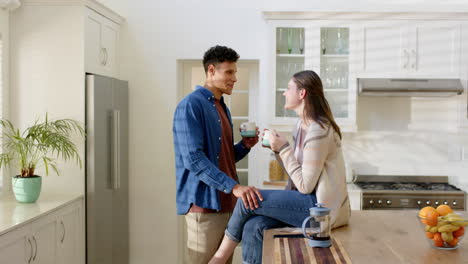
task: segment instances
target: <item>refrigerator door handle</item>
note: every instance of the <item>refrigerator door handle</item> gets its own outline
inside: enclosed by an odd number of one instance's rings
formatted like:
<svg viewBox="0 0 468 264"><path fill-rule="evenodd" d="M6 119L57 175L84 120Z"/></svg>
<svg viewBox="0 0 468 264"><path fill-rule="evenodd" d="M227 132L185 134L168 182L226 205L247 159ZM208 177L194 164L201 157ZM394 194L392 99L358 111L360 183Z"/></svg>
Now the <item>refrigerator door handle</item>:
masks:
<svg viewBox="0 0 468 264"><path fill-rule="evenodd" d="M112 113L112 136L111 134L112 142L112 184L112 189L119 189L120 187L120 111L118 110L113 110Z"/></svg>

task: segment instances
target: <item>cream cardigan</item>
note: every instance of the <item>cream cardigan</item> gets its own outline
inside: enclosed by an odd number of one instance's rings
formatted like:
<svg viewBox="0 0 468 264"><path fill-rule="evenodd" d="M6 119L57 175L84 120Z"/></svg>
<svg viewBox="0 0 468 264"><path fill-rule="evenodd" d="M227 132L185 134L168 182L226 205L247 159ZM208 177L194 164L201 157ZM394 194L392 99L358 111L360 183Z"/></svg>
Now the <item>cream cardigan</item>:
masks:
<svg viewBox="0 0 468 264"><path fill-rule="evenodd" d="M323 128L317 123L313 122L308 128L304 141L303 152L303 161L302 166L298 163L294 153L294 148L289 145L281 149L277 157L280 162L299 192L309 194L316 190L317 202L325 204L326 207L331 209L331 217L332 229L347 224L351 213L349 200L346 183L344 160L339 136L330 125ZM295 139L300 126L301 121L299 121L293 133Z"/></svg>

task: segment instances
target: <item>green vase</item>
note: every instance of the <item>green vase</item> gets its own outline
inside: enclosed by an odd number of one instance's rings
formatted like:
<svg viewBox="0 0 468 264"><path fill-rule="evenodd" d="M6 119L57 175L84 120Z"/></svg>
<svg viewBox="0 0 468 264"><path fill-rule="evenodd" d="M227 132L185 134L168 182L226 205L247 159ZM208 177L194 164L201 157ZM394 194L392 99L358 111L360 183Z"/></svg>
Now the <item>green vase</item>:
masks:
<svg viewBox="0 0 468 264"><path fill-rule="evenodd" d="M40 194L42 182L42 177L34 175L36 176L23 178L18 176L13 177L12 182L13 191L15 195L16 201L23 203L34 203L38 198Z"/></svg>

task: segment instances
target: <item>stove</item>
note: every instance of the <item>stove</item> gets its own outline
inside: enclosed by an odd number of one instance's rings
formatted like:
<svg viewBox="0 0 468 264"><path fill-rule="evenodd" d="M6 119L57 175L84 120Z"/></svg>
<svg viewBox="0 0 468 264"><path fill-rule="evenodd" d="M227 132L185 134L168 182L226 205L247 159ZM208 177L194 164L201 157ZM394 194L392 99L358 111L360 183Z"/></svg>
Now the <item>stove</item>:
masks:
<svg viewBox="0 0 468 264"><path fill-rule="evenodd" d="M455 210L465 210L465 192L455 186L448 184L448 176L391 176L369 175L357 175L356 179L354 183L362 190L362 210L419 209L426 206L431 206L436 207L442 204L448 205Z"/></svg>

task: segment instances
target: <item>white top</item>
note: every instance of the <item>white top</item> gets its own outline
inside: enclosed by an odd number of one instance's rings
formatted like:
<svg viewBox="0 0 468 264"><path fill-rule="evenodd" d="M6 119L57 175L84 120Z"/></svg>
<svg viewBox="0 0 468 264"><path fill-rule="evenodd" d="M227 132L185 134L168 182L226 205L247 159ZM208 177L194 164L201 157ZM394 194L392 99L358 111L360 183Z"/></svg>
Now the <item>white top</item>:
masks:
<svg viewBox="0 0 468 264"><path fill-rule="evenodd" d="M282 149L279 154L283 165L290 178L300 193L309 194L316 190L317 202L324 203L326 207L331 209L331 219L332 227L338 227L347 224L350 216L350 205L347 188L343 155L339 136L330 125L323 128L317 123L313 122L308 128L304 141L303 150L302 165L298 162L292 147L288 146Z"/></svg>
<svg viewBox="0 0 468 264"><path fill-rule="evenodd" d="M0 235L1 235L37 219L42 216L47 214L57 209L72 203L83 198L83 194L58 194L54 195L50 194L42 194L35 203L18 203L12 194L5 194L0 197Z"/></svg>

